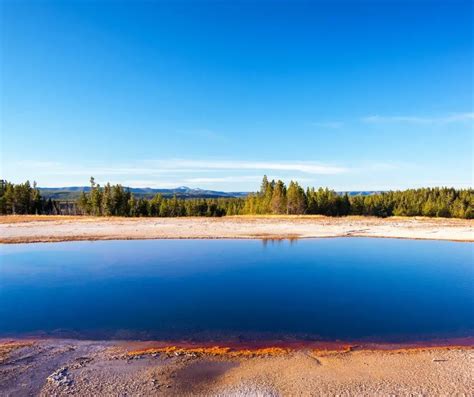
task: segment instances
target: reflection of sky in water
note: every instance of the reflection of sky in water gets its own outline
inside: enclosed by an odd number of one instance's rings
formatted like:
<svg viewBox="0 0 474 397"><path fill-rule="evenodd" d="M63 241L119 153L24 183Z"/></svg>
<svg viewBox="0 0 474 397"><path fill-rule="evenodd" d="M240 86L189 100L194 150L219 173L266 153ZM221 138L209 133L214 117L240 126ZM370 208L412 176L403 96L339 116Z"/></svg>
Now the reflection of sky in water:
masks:
<svg viewBox="0 0 474 397"><path fill-rule="evenodd" d="M293 241L223 240L160 240L77 242L42 244L4 245L0 247L0 334L43 331L62 329L84 333L102 330L112 334L119 329L145 333L151 337L178 337L198 332L240 334L269 333L307 334L332 339L426 335L452 336L472 335L474 329L473 252L471 243L355 238L332 238Z"/></svg>

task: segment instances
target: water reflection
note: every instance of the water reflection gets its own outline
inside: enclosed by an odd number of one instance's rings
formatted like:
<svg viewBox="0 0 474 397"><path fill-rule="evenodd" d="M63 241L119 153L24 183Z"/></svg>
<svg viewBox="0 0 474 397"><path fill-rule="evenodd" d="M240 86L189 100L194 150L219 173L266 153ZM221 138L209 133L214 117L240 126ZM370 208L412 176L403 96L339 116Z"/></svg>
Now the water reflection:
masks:
<svg viewBox="0 0 474 397"><path fill-rule="evenodd" d="M296 244L299 239L298 237L287 237L281 238L283 237L278 238L266 237L268 238L263 238L259 241L261 241L263 247L268 247L266 246L270 244L272 245L286 243L290 243L288 244L292 245Z"/></svg>
<svg viewBox="0 0 474 397"><path fill-rule="evenodd" d="M385 340L464 336L474 336L474 308L472 243L353 238L324 239L205 240L166 240L79 242L0 246L0 336L30 333L43 333L90 337L151 338L180 339L184 337L210 339L234 337L242 339L285 337L335 339L372 339Z"/></svg>

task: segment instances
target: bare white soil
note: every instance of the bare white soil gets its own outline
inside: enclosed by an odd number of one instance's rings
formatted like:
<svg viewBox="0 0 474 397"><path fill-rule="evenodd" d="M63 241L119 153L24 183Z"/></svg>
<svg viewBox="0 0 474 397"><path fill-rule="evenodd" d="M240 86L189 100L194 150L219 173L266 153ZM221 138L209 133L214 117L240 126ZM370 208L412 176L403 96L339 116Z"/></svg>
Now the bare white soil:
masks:
<svg viewBox="0 0 474 397"><path fill-rule="evenodd" d="M258 217L242 216L215 218L115 218L80 217L3 216L0 220L0 243L50 242L55 241L128 239L199 238L205 239L222 238L299 238L356 236L363 237L381 237L419 239L430 239L460 241L474 241L474 220L396 217L384 219L369 217L345 217L337 218L318 216L264 216Z"/></svg>

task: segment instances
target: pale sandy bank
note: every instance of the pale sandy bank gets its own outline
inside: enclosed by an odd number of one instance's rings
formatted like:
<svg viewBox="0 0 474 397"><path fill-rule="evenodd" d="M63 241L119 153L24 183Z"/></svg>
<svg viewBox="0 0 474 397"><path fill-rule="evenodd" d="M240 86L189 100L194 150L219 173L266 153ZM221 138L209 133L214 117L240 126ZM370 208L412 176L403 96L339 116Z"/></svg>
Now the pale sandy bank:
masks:
<svg viewBox="0 0 474 397"><path fill-rule="evenodd" d="M379 237L465 241L474 241L474 220L431 218L414 218L394 217L385 219L370 217L345 217L337 218L318 216L240 216L216 218L112 218L46 216L1 216L0 221L0 243L50 242L57 241L87 240L138 239L189 238L207 239L218 238L297 238L362 236L363 237Z"/></svg>
<svg viewBox="0 0 474 397"><path fill-rule="evenodd" d="M474 388L474 350L468 347L436 348L392 351L370 350L325 353L306 349L300 349L273 355L269 354L237 357L185 352L177 354L162 353L130 355L130 345L108 342L96 342L61 340L0 343L0 395L5 396L39 395L44 396L116 396L120 395L165 396L205 395L212 396L324 396L332 395L347 396L374 396L471 395Z"/></svg>

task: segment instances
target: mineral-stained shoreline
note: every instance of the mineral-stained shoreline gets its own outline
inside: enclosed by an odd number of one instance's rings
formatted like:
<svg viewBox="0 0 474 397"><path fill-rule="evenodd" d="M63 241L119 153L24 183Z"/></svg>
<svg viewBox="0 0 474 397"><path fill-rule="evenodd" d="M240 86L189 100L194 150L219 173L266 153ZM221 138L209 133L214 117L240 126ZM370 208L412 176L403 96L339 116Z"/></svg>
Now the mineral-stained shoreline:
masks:
<svg viewBox="0 0 474 397"><path fill-rule="evenodd" d="M245 349L216 347L197 347L155 346L149 342L84 341L59 339L42 339L38 340L0 340L0 396L55 395L98 396L147 395L207 395L211 396L234 395L284 396L307 395L323 396L330 395L350 396L359 395L471 395L474 388L474 348L467 346L450 346L377 349L342 347L331 349L303 347Z"/></svg>
<svg viewBox="0 0 474 397"><path fill-rule="evenodd" d="M50 242L84 240L141 239L174 239L208 239L225 238L248 239L284 239L322 237L378 237L464 241L474 241L474 220L435 218L424 218L394 217L390 218L358 217L352 216L339 218L319 216L238 216L218 218L119 218L53 216L0 216L0 243L17 243Z"/></svg>
<svg viewBox="0 0 474 397"><path fill-rule="evenodd" d="M65 395L86 396L178 396L195 395L218 396L271 396L438 395L471 395L474 388L474 343L427 346L352 346L320 347L302 344L298 345L241 347L235 346L176 346L153 342L88 341L87 340L57 339L22 339L0 340L0 396L61 396ZM411 218L391 218L385 219L362 217L329 218L320 216L193 218L114 218L19 216L1 216L0 221L0 243L23 243L86 240L184 238L277 238L344 237L353 236L474 241L474 220Z"/></svg>

